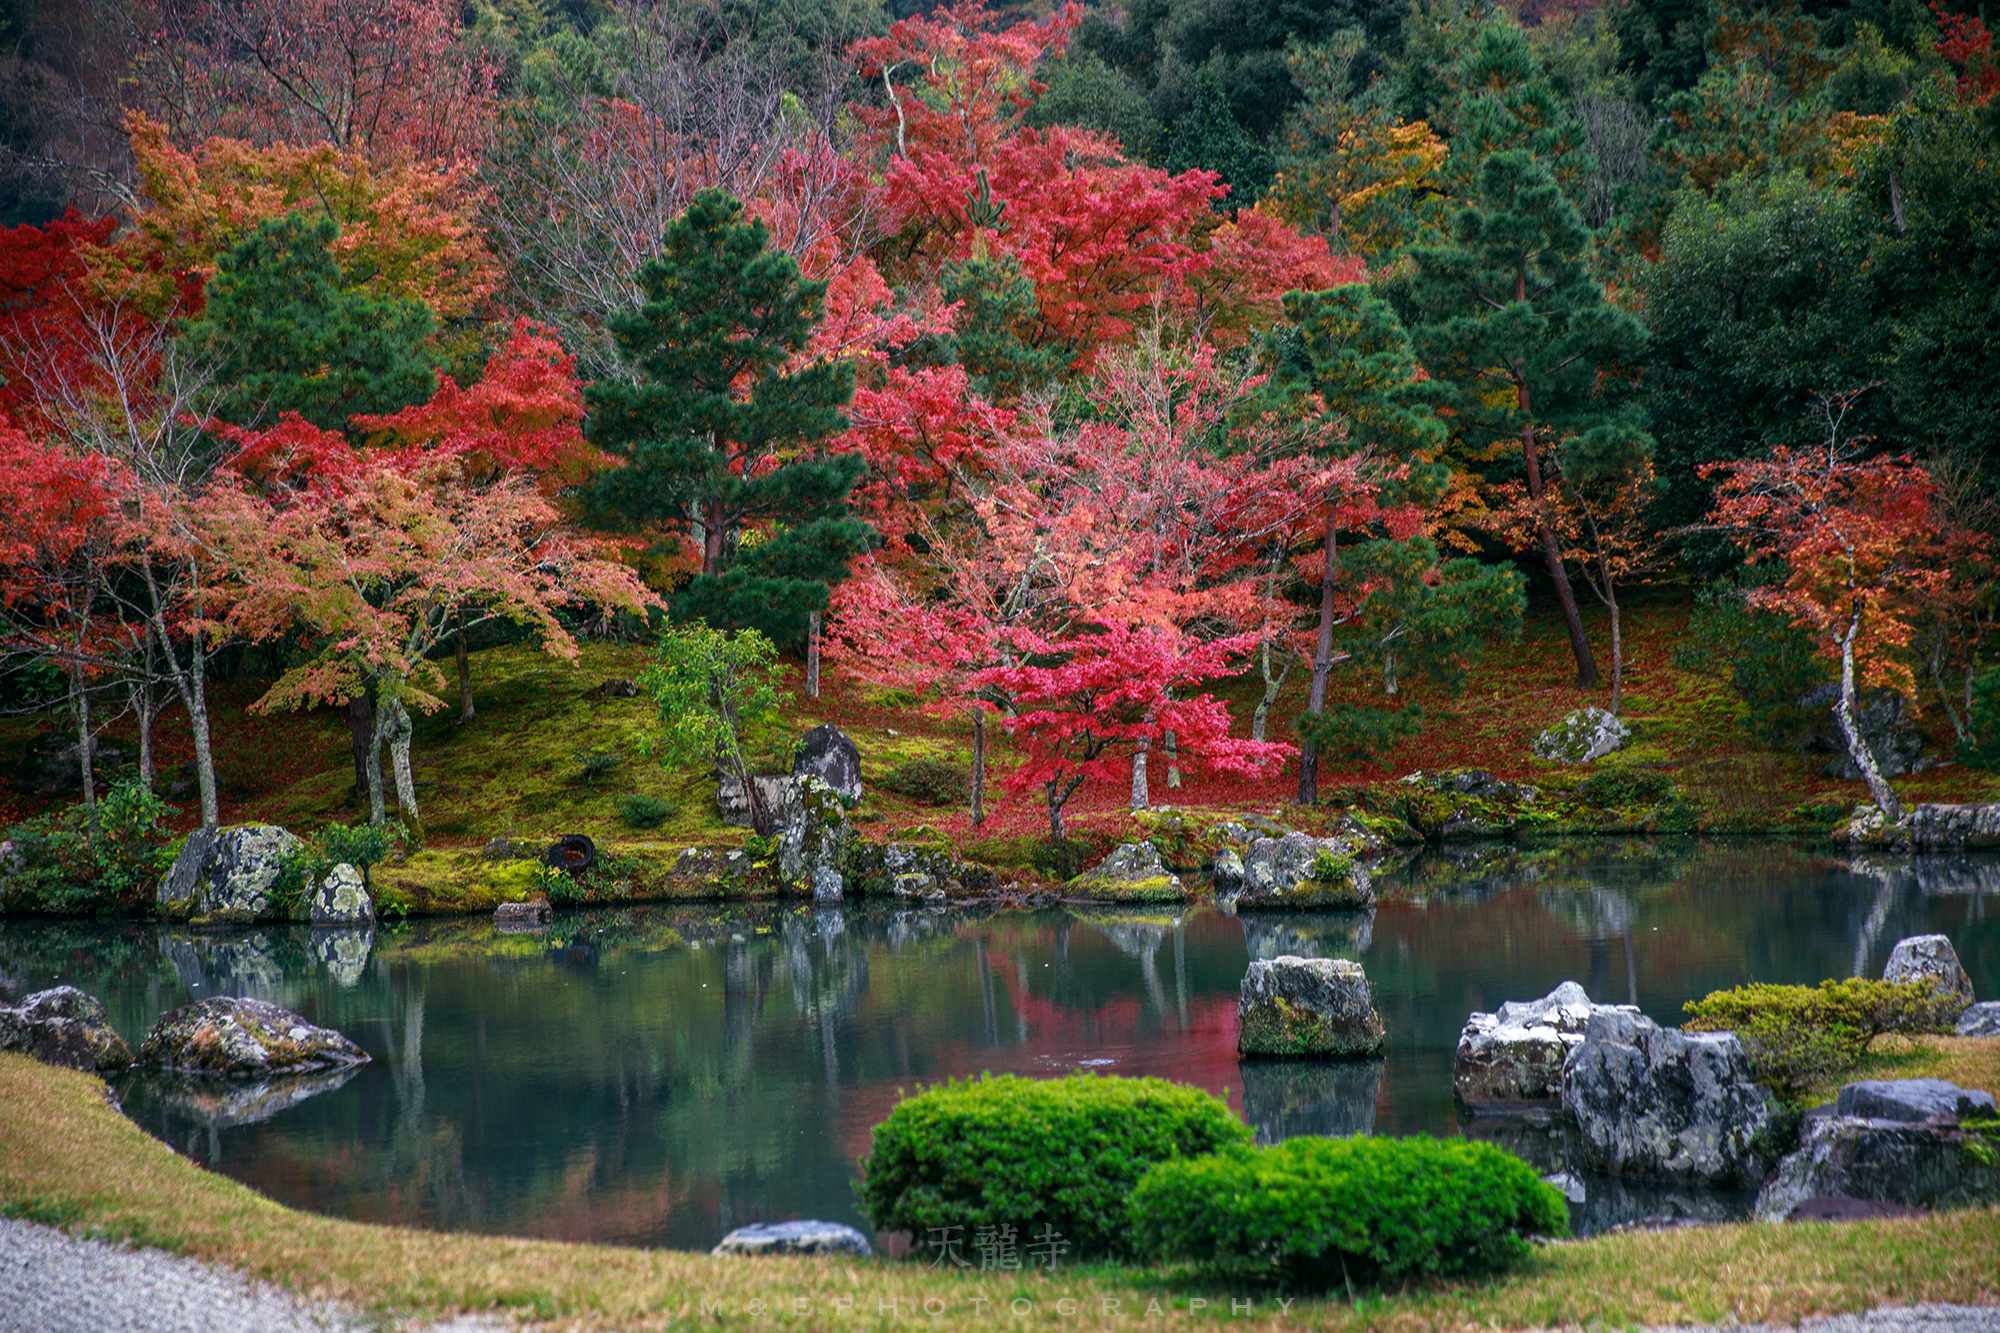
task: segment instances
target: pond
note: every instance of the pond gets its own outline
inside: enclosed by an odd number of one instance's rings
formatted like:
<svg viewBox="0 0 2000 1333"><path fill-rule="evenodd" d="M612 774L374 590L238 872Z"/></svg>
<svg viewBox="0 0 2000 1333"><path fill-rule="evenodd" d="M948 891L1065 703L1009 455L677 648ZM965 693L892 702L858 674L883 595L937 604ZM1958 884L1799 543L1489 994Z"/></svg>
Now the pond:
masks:
<svg viewBox="0 0 2000 1333"><path fill-rule="evenodd" d="M100 996L134 1047L159 1012L211 994L257 995L351 1035L375 1060L352 1073L306 1084L178 1084L129 1075L118 1084L129 1115L178 1150L293 1206L370 1222L701 1250L746 1222L813 1216L863 1226L850 1189L873 1127L906 1090L987 1070L1045 1076L1081 1069L1178 1079L1221 1094L1268 1141L1298 1133L1473 1134L1496 1139L1550 1170L1561 1163L1561 1130L1464 1117L1451 1096L1452 1049L1467 1014L1578 980L1596 1001L1635 1003L1661 1023L1679 1022L1683 1002L1724 986L1878 973L1894 941L1919 932L1948 934L1983 997L2000 996L2000 861L1966 857L1848 862L1780 842L1578 840L1428 854L1376 878L1391 900L1366 913L1235 917L1211 908L983 913L674 906L595 910L564 915L545 933L500 933L487 921L392 922L359 934L284 928L216 935L137 925L0 921L0 996L69 982ZM1237 1062L1236 992L1248 958L1283 953L1354 957L1365 964L1390 1036L1385 1060L1334 1064ZM1572 1208L1584 1231L1647 1215L1740 1216L1747 1198L1683 1196L1587 1177Z"/></svg>

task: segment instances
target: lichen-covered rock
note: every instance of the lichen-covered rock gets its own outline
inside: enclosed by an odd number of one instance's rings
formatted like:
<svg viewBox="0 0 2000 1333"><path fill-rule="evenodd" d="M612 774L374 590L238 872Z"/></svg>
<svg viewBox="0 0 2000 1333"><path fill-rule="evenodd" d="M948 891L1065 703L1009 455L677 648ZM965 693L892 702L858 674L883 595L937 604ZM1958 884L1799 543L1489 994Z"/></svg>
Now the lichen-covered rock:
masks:
<svg viewBox="0 0 2000 1333"><path fill-rule="evenodd" d="M809 1255L845 1254L860 1257L870 1257L873 1252L868 1240L859 1231L843 1224L813 1220L797 1220L779 1223L758 1223L732 1230L710 1252L716 1256Z"/></svg>
<svg viewBox="0 0 2000 1333"><path fill-rule="evenodd" d="M304 1018L276 1005L250 998L227 997L200 1000L160 1016L139 1049L139 1063L176 1072L209 1075L263 1075L309 1072L366 1063L370 1058L364 1050L339 1032L308 1023Z"/></svg>
<svg viewBox="0 0 2000 1333"><path fill-rule="evenodd" d="M1567 1058L1563 1076L1563 1107L1576 1120L1582 1154L1587 1164L1615 1174L1704 1185L1749 1188L1761 1183L1775 1159L1774 1102L1769 1091L1753 1082L1744 1049L1733 1033L1691 1033L1661 1028L1632 1006L1599 1006L1590 1018L1583 1043Z"/></svg>
<svg viewBox="0 0 2000 1333"><path fill-rule="evenodd" d="M2000 1001L1989 1001L1971 1005L1960 1015L1954 1033L1960 1037L2000 1037Z"/></svg>
<svg viewBox="0 0 2000 1333"><path fill-rule="evenodd" d="M783 816L777 832L777 856L779 873L787 882L817 891L820 869L838 873L852 835L845 808L837 791L821 778L809 774L788 780Z"/></svg>
<svg viewBox="0 0 2000 1333"><path fill-rule="evenodd" d="M863 795L861 755L857 746L840 728L832 724L824 724L809 731L800 741L794 759L792 773L793 778L813 777L823 781L850 805L858 803Z"/></svg>
<svg viewBox="0 0 2000 1333"><path fill-rule="evenodd" d="M838 906L844 899L844 881L840 873L825 864L814 867L812 874L812 897L816 906Z"/></svg>
<svg viewBox="0 0 2000 1333"><path fill-rule="evenodd" d="M1354 844L1340 838L1320 839L1298 831L1276 838L1257 838L1240 855L1240 874L1234 862L1226 864L1219 858L1214 882L1218 899L1231 902L1237 910L1271 908L1359 908L1373 903L1374 896L1366 868L1359 863Z"/></svg>
<svg viewBox="0 0 2000 1333"><path fill-rule="evenodd" d="M1416 771L1400 779L1395 812L1428 841L1451 841L1509 837L1515 831L1524 812L1540 803L1540 789L1501 779L1483 769Z"/></svg>
<svg viewBox="0 0 2000 1333"><path fill-rule="evenodd" d="M1589 706L1572 711L1536 737L1531 748L1537 757L1567 764L1589 763L1622 748L1630 738L1630 729L1620 718L1601 708Z"/></svg>
<svg viewBox="0 0 2000 1333"><path fill-rule="evenodd" d="M497 931L504 933L525 933L546 930L550 922L551 910L547 902L540 900L530 900L517 903L504 903L497 906L493 913L493 920Z"/></svg>
<svg viewBox="0 0 2000 1333"><path fill-rule="evenodd" d="M751 827L753 823L741 780L734 773L720 773L718 777L717 805L719 816L724 824L734 827ZM759 797L775 825L785 822L785 813L791 779L783 776L757 775L752 778Z"/></svg>
<svg viewBox="0 0 2000 1333"><path fill-rule="evenodd" d="M1463 1104L1479 1110L1510 1110L1560 1100L1563 1066L1569 1052L1582 1044L1594 1006L1578 983L1567 981L1538 1001L1504 1003L1497 1013L1473 1012L1463 1030L1456 1050L1453 1075L1455 1093Z"/></svg>
<svg viewBox="0 0 2000 1333"><path fill-rule="evenodd" d="M96 998L72 986L61 986L27 995L17 1007L0 1007L0 1050L20 1051L48 1065L89 1071L121 1069L133 1063L130 1048L109 1023L105 1008Z"/></svg>
<svg viewBox="0 0 2000 1333"><path fill-rule="evenodd" d="M975 897L997 891L1000 881L992 869L960 860L950 847L941 843L908 842L870 843L857 839L851 842L841 866L847 896L867 895L894 896L901 900L916 898L929 902L934 892L941 903L945 898Z"/></svg>
<svg viewBox="0 0 2000 1333"><path fill-rule="evenodd" d="M157 897L160 907L170 915L188 915L217 924L246 923L270 919L281 914L282 905L274 900L271 893L280 876L285 857L300 846L299 840L282 827L271 825L247 825L215 830L198 830L190 834L183 849L160 884Z"/></svg>
<svg viewBox="0 0 2000 1333"><path fill-rule="evenodd" d="M80 792L82 787L81 766L82 746L75 736L67 733L44 733L34 737L25 748L14 772L16 788L26 794L48 797ZM120 743L101 737L93 737L91 748L94 785L101 789L108 785L114 773L132 760L130 752Z"/></svg>
<svg viewBox="0 0 2000 1333"><path fill-rule="evenodd" d="M1183 900L1186 895L1181 881L1163 862L1159 850L1150 840L1141 840L1122 843L1098 864L1068 881L1066 891L1070 896L1122 902Z"/></svg>
<svg viewBox="0 0 2000 1333"><path fill-rule="evenodd" d="M1857 806L1848 821L1834 831L1835 840L1844 840L1854 847L1883 848L1898 851L1921 850L1989 850L2000 848L2000 803L1968 804L1921 804L1908 808L1900 821L1890 821L1879 808L1871 803Z"/></svg>
<svg viewBox="0 0 2000 1333"><path fill-rule="evenodd" d="M1381 1050L1386 1032L1373 1004L1368 981L1361 964L1348 960L1282 956L1271 961L1252 961L1241 985L1239 1000L1239 1054L1256 1056L1305 1057L1373 1055Z"/></svg>
<svg viewBox="0 0 2000 1333"><path fill-rule="evenodd" d="M1954 1022L1976 998L1971 980L1959 961L1948 937L1940 934L1904 938L1894 946L1885 965L1883 979L1892 982L1929 981L1952 1008L1947 1010L1944 1020Z"/></svg>
<svg viewBox="0 0 2000 1333"><path fill-rule="evenodd" d="M1993 1119L2000 1111L1992 1093L1963 1088L1946 1080L1929 1078L1900 1080L1865 1080L1845 1085L1837 1092L1835 1115L1912 1123L1933 1120Z"/></svg>
<svg viewBox="0 0 2000 1333"><path fill-rule="evenodd" d="M342 862L334 865L310 887L308 899L311 920L315 926L351 925L374 921L375 917L372 900L367 889L363 872L353 864Z"/></svg>
<svg viewBox="0 0 2000 1333"><path fill-rule="evenodd" d="M2000 1171L1989 1165L1991 1153L1968 1152L1967 1134L1955 1127L1833 1115L1806 1118L1798 1149L1784 1158L1758 1195L1755 1212L1759 1220L1776 1222L1789 1218L1808 1200L1832 1196L1924 1208L1972 1206L2000 1202Z"/></svg>

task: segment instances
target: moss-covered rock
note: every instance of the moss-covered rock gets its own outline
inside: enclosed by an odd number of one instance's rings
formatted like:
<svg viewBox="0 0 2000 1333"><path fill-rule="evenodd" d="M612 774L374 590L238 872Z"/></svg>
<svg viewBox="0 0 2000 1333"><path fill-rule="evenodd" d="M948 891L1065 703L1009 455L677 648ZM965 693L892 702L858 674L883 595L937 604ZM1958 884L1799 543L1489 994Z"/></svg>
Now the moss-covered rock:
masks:
<svg viewBox="0 0 2000 1333"><path fill-rule="evenodd" d="M1364 1056L1381 1050L1386 1030L1374 1008L1367 978L1360 964L1348 960L1283 957L1252 962L1243 981L1239 999L1239 1054L1284 1057Z"/></svg>
<svg viewBox="0 0 2000 1333"><path fill-rule="evenodd" d="M264 1001L238 997L218 997L201 1000L160 1016L139 1049L140 1064L183 1073L214 1075L269 1075L341 1068L369 1061L369 1054L339 1032L313 1025L294 1013Z"/></svg>
<svg viewBox="0 0 2000 1333"><path fill-rule="evenodd" d="M1287 909L1358 908L1375 901L1368 873L1357 857L1359 849L1353 841L1336 838L1321 839L1293 831L1280 838L1257 838L1239 855L1232 849L1218 856L1214 881L1218 900L1231 903L1238 909L1271 908Z"/></svg>
<svg viewBox="0 0 2000 1333"><path fill-rule="evenodd" d="M1150 840L1123 842L1097 865L1067 881L1066 891L1069 896L1097 901L1126 902L1177 901L1186 899L1186 892L1180 880L1163 863L1160 851Z"/></svg>
<svg viewBox="0 0 2000 1333"><path fill-rule="evenodd" d="M1542 793L1537 787L1501 780L1485 770L1469 769L1432 772L1417 771L1401 778L1393 794L1394 813L1430 841L1441 841L1509 837L1517 831L1525 816L1539 812Z"/></svg>

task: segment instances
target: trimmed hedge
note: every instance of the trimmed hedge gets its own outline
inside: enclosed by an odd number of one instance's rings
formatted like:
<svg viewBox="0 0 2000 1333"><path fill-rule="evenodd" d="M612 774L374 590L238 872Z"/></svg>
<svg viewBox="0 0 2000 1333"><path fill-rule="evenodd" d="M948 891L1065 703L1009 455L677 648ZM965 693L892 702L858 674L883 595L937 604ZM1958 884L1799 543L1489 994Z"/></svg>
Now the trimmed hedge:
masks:
<svg viewBox="0 0 2000 1333"><path fill-rule="evenodd" d="M1569 1217L1564 1199L1524 1162L1487 1143L1417 1137L1296 1138L1266 1149L1236 1151L1157 1166L1142 1180L1129 1201L1133 1233L1144 1254L1187 1261L1222 1273L1316 1287L1362 1281L1479 1273L1500 1269L1529 1253L1529 1237L1567 1235Z"/></svg>
<svg viewBox="0 0 2000 1333"><path fill-rule="evenodd" d="M860 1209L878 1228L910 1231L921 1245L934 1227L964 1227L956 1239L968 1245L978 1227L1013 1225L1024 1242L1046 1224L1071 1243L1073 1256L1128 1251L1126 1202L1135 1184L1156 1164L1250 1144L1253 1133L1222 1101L1201 1090L1154 1078L1111 1077L1082 1074L1045 1080L989 1075L925 1091L901 1102L873 1132L872 1150L857 1189Z"/></svg>
<svg viewBox="0 0 2000 1333"><path fill-rule="evenodd" d="M1691 1031L1735 1030L1748 1055L1754 1076L1788 1102L1797 1102L1822 1084L1852 1071L1874 1038L1888 1033L1919 1034L1950 1032L1956 1015L1949 999L1940 995L1929 981L1898 982L1853 978L1823 981L1818 987L1753 984L1713 993L1683 1006L1691 1018L1682 1026Z"/></svg>

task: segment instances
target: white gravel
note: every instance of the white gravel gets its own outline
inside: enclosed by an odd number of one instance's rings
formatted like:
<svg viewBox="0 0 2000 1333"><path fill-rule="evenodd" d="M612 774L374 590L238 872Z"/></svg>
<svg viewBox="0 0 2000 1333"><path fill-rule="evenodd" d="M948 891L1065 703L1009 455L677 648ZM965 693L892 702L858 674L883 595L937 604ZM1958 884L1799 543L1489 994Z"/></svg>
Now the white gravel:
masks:
<svg viewBox="0 0 2000 1333"><path fill-rule="evenodd" d="M1806 1318L1796 1326L1799 1333L1995 1333L2000 1330L2000 1308L1933 1304L1910 1307L1887 1306L1864 1313ZM1793 1325L1686 1326L1649 1330L1650 1333L1739 1333L1791 1333Z"/></svg>
<svg viewBox="0 0 2000 1333"><path fill-rule="evenodd" d="M311 1303L281 1289L216 1267L153 1249L130 1248L101 1241L76 1239L57 1229L27 1221L0 1219L0 1333L358 1333L391 1327L383 1321L330 1305ZM472 1333L515 1327L511 1322L465 1319L430 1327L429 1333Z"/></svg>

